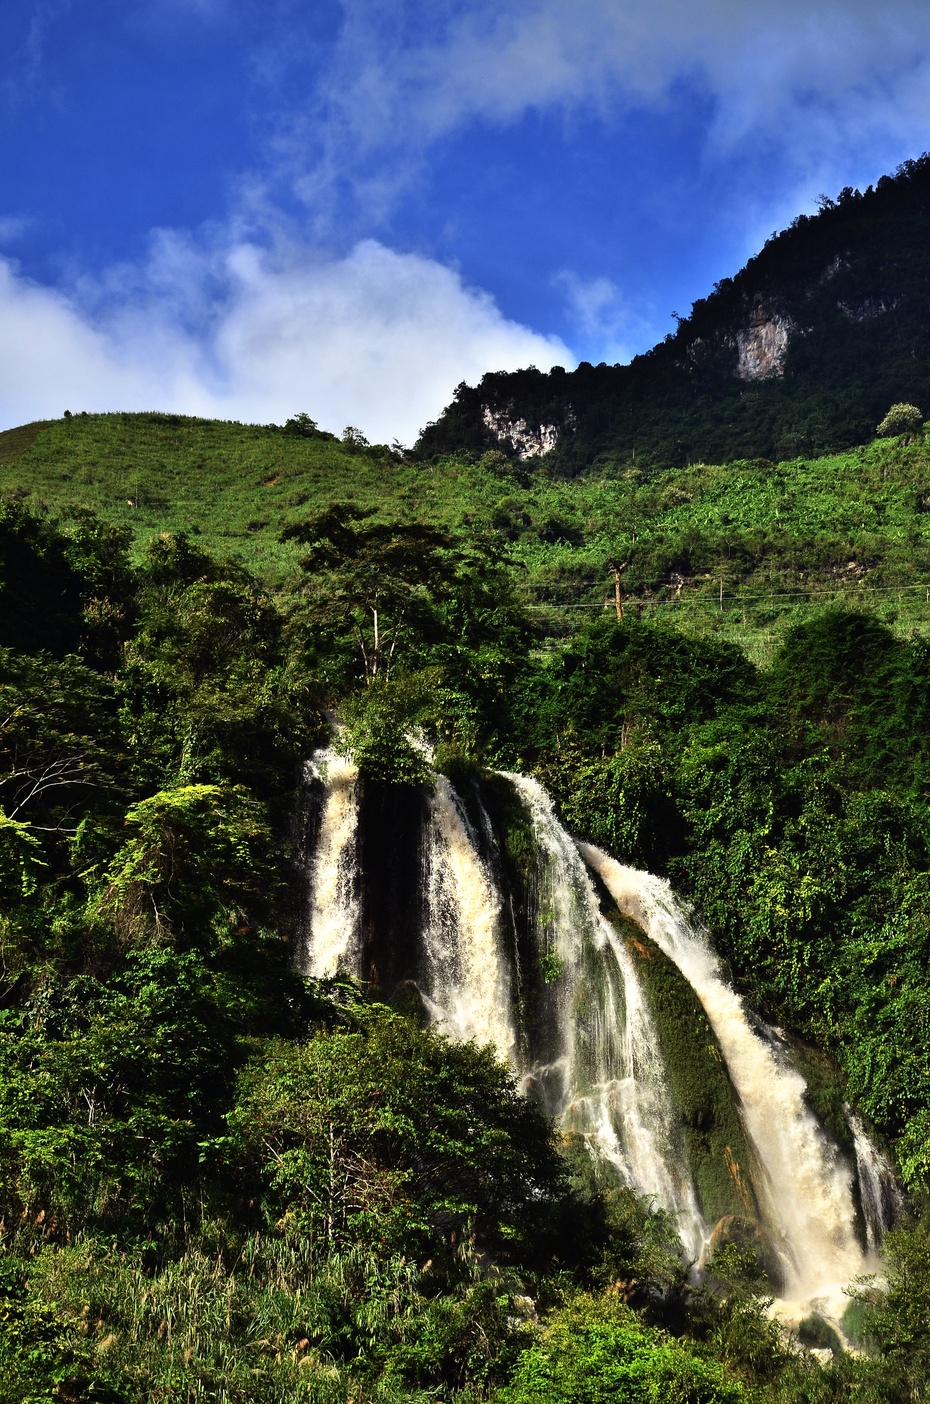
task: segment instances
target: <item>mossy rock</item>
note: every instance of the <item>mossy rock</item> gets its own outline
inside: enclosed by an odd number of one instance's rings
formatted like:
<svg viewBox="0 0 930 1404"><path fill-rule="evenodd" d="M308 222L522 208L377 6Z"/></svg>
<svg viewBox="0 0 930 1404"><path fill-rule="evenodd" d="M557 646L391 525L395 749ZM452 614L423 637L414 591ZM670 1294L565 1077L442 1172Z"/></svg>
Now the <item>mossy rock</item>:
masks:
<svg viewBox="0 0 930 1404"><path fill-rule="evenodd" d="M844 1076L836 1061L827 1051L813 1047L794 1036L786 1037L783 1044L790 1060L804 1078L807 1087L806 1101L819 1122L851 1158L854 1154L854 1141L844 1110L844 1104L847 1100Z"/></svg>
<svg viewBox="0 0 930 1404"><path fill-rule="evenodd" d="M859 1288L859 1295L853 1297L844 1311L841 1321L841 1328L848 1342L858 1350L871 1353L877 1349L877 1342L870 1329L875 1308L882 1301L882 1294L879 1288Z"/></svg>
<svg viewBox="0 0 930 1404"><path fill-rule="evenodd" d="M843 1344L836 1328L816 1312L802 1319L798 1328L798 1340L805 1348L815 1350L831 1350L835 1356L843 1353Z"/></svg>
<svg viewBox="0 0 930 1404"><path fill-rule="evenodd" d="M484 778L485 772L480 764L457 747L446 745L439 745L436 750L433 760L434 769L447 777L467 806L469 795Z"/></svg>
<svg viewBox="0 0 930 1404"><path fill-rule="evenodd" d="M525 884L528 877L535 882L535 874L539 859L532 819L516 788L505 776L495 773L486 773L481 785L481 797L492 822L506 864L517 885Z"/></svg>
<svg viewBox="0 0 930 1404"><path fill-rule="evenodd" d="M705 1217L714 1222L729 1214L758 1218L759 1209L753 1185L753 1157L737 1108L737 1100L720 1047L698 998L678 969L633 922L624 921L624 936L645 985L668 1068L673 1102L682 1118L686 1146Z"/></svg>

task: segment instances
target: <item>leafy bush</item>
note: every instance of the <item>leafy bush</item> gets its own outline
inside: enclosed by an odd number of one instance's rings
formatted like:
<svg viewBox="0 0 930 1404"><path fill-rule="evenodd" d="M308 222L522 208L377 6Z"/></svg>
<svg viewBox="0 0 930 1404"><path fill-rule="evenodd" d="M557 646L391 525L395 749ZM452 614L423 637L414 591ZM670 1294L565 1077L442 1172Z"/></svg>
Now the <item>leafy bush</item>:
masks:
<svg viewBox="0 0 930 1404"><path fill-rule="evenodd" d="M175 939L197 944L222 940L232 926L252 920L271 904L279 879L272 838L263 806L242 786L189 785L162 791L129 808L124 821L132 835L113 860L94 905L98 919L108 920L126 942Z"/></svg>
<svg viewBox="0 0 930 1404"><path fill-rule="evenodd" d="M661 1332L644 1327L639 1317L615 1298L580 1297L550 1317L537 1342L518 1358L511 1385L494 1395L494 1404L624 1404L734 1404L747 1397L739 1381L730 1378L722 1367Z"/></svg>
<svg viewBox="0 0 930 1404"><path fill-rule="evenodd" d="M919 408L913 404L903 403L895 403L889 410L877 427L876 433L883 436L898 435L905 435L912 436L921 430L923 423L923 416Z"/></svg>
<svg viewBox="0 0 930 1404"><path fill-rule="evenodd" d="M563 1195L563 1172L546 1121L516 1090L510 1073L489 1048L456 1044L380 1006L365 1010L359 1027L316 1036L304 1045L278 1043L254 1061L244 1073L239 1098L230 1119L233 1149L261 1171L269 1216L289 1234L308 1238L320 1255L358 1245L432 1258L452 1275L458 1249L472 1234L482 1250L526 1261L541 1253L548 1234L542 1207Z"/></svg>

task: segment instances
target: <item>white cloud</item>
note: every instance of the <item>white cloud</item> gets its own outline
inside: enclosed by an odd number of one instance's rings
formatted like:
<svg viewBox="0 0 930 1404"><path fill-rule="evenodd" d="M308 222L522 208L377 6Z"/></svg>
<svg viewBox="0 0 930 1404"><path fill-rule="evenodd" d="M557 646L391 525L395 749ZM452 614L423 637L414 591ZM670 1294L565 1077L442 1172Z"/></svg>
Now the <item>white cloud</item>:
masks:
<svg viewBox="0 0 930 1404"><path fill-rule="evenodd" d="M417 172L417 156L437 139L476 120L507 124L533 108L594 108L608 114L632 105L672 103L677 81L697 82L710 97L714 113L708 138L711 150L765 142L791 152L793 167L805 178L832 183L856 159L879 170L930 141L930 5L916 0L720 0L508 0L427 0L343 0L345 24L317 102L327 150L301 186L308 202L316 203L328 186L349 179L368 206Z"/></svg>
<svg viewBox="0 0 930 1404"><path fill-rule="evenodd" d="M270 250L240 239L208 248L177 236L162 236L145 268L114 270L105 285L79 287L69 295L27 281L10 262L0 261L0 423L7 426L72 410L159 409L260 422L280 422L301 409L335 432L356 423L372 441L412 441L425 422L439 413L459 379L475 380L488 368L574 363L563 344L506 319L486 292L465 286L456 271L420 255L399 253L368 239L340 259L281 242Z"/></svg>
<svg viewBox="0 0 930 1404"><path fill-rule="evenodd" d="M906 84L925 67L930 43L930 11L923 0L891 0L879 7L871 0L708 0L576 0L519 0L507 8L477 0L451 22L441 42L412 51L400 66L395 87L419 88L434 123L446 127L470 112L507 118L537 104L658 96L681 74L702 74L727 107L723 122L734 131L757 120L775 120L785 104L833 98L881 86L895 77Z"/></svg>
<svg viewBox="0 0 930 1404"><path fill-rule="evenodd" d="M556 275L554 281L565 289L569 314L586 335L602 334L605 329L614 328L623 317L623 305L620 290L613 281L603 276L586 280L572 270L564 270Z"/></svg>

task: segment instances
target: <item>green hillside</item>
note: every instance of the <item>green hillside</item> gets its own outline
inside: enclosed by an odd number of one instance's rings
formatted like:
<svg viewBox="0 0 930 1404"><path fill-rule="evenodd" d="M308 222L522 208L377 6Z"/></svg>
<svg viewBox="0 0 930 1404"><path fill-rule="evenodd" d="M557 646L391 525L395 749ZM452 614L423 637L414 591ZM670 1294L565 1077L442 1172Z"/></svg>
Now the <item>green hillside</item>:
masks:
<svg viewBox="0 0 930 1404"><path fill-rule="evenodd" d="M563 479L495 452L421 460L320 434L301 418L280 429L148 415L75 416L0 435L0 1404L228 1400L232 1404L508 1404L621 1398L721 1404L905 1404L930 1388L930 1051L927 980L930 945L930 458L926 439L883 439L841 456ZM498 861L512 870L514 907L533 907L528 815L491 772L517 769L540 777L569 830L669 879L705 920L740 992L782 1030L810 1073L810 1100L848 1146L847 1101L894 1162L914 1215L889 1236L887 1282L860 1287L842 1322L863 1355L809 1356L765 1314L770 1289L752 1242L725 1223L704 1282L692 1280L671 1218L601 1173L577 1137L559 1136L490 1050L452 1043L382 1002L392 990L301 978L293 969L308 865L301 763L332 734L334 712L383 838L380 882L392 883L396 853L419 842L402 824L439 771L468 796L478 775L497 788ZM652 998L677 1035L695 1145L708 1136L697 1010L655 984ZM815 1313L801 1327L806 1345L840 1347L832 1326ZM616 619L611 562L622 565L623 622ZM722 1121L715 1164L738 1151ZM560 977L549 959L539 989Z"/></svg>
<svg viewBox="0 0 930 1404"><path fill-rule="evenodd" d="M401 502L406 492L390 449L352 453L330 435L312 432L289 434L274 426L253 426L160 414L79 415L0 434L0 494L52 509L92 508L114 524L129 527L140 542L161 531L185 531L201 537L218 553L235 557L266 578L277 581L292 568L296 553L277 542L282 527L331 495L378 495L386 469Z"/></svg>
<svg viewBox="0 0 930 1404"><path fill-rule="evenodd" d="M842 454L776 463L757 459L716 466L702 464L649 476L551 478L544 467L516 464L495 452L416 461L381 446L349 445L328 435L155 414L78 416L0 433L0 497L56 514L84 508L133 533L137 554L148 540L164 531L189 533L213 554L232 557L276 589L293 579L301 549L280 539L283 530L338 500L373 509L380 519L422 520L491 537L517 569L516 585L542 641L570 634L581 618L614 605L610 561L628 562L622 578L625 608L671 621L686 632L710 632L741 642L761 661L784 630L813 607L833 602L873 611L901 634L930 626L930 447L926 441L880 440Z"/></svg>

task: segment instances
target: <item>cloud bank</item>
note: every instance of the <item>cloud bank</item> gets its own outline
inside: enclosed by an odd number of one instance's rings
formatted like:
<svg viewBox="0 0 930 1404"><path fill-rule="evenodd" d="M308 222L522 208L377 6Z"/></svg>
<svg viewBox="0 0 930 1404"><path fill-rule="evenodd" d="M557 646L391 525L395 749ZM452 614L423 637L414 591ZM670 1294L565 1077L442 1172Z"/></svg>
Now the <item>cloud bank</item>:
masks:
<svg viewBox="0 0 930 1404"><path fill-rule="evenodd" d="M154 409L255 422L282 422L297 411L307 411L325 428L337 432L352 422L372 440L412 442L421 427L441 411L459 379L476 380L486 369L574 363L564 345L505 318L487 293L467 287L455 271L420 255L399 253L365 239L341 259L291 245L266 248L244 240L208 250L187 239L165 235L144 267L115 270L105 285L85 284L69 295L24 280L11 262L0 261L0 426L73 412Z"/></svg>
<svg viewBox="0 0 930 1404"><path fill-rule="evenodd" d="M594 109L608 120L629 109L673 107L682 82L703 93L710 109L704 148L709 159L737 149L766 147L788 152L801 181L820 179L828 190L857 162L880 172L930 140L930 9L924 0L817 0L575 0L467 0L343 0L345 22L324 76L310 101L321 136L322 153L309 162L297 185L311 207L348 184L362 205L378 215L389 206L393 181L398 192L416 178L429 147L474 122L507 125L533 111ZM305 116L295 126L290 156L296 170L309 129Z"/></svg>
<svg viewBox="0 0 930 1404"><path fill-rule="evenodd" d="M902 127L910 118L888 99L890 82L925 115L930 109L925 81L930 60L930 11L923 0L817 0L662 0L513 0L505 7L493 0L342 0L346 20L325 88L326 105L341 112L342 126L358 143L375 146L422 137L431 140L474 118L508 122L537 106L588 104L604 107L663 100L674 81L690 75L703 81L719 101L718 137L730 141L759 126L780 130L787 110L801 114L844 98L861 114L872 105L881 109L881 122Z"/></svg>

